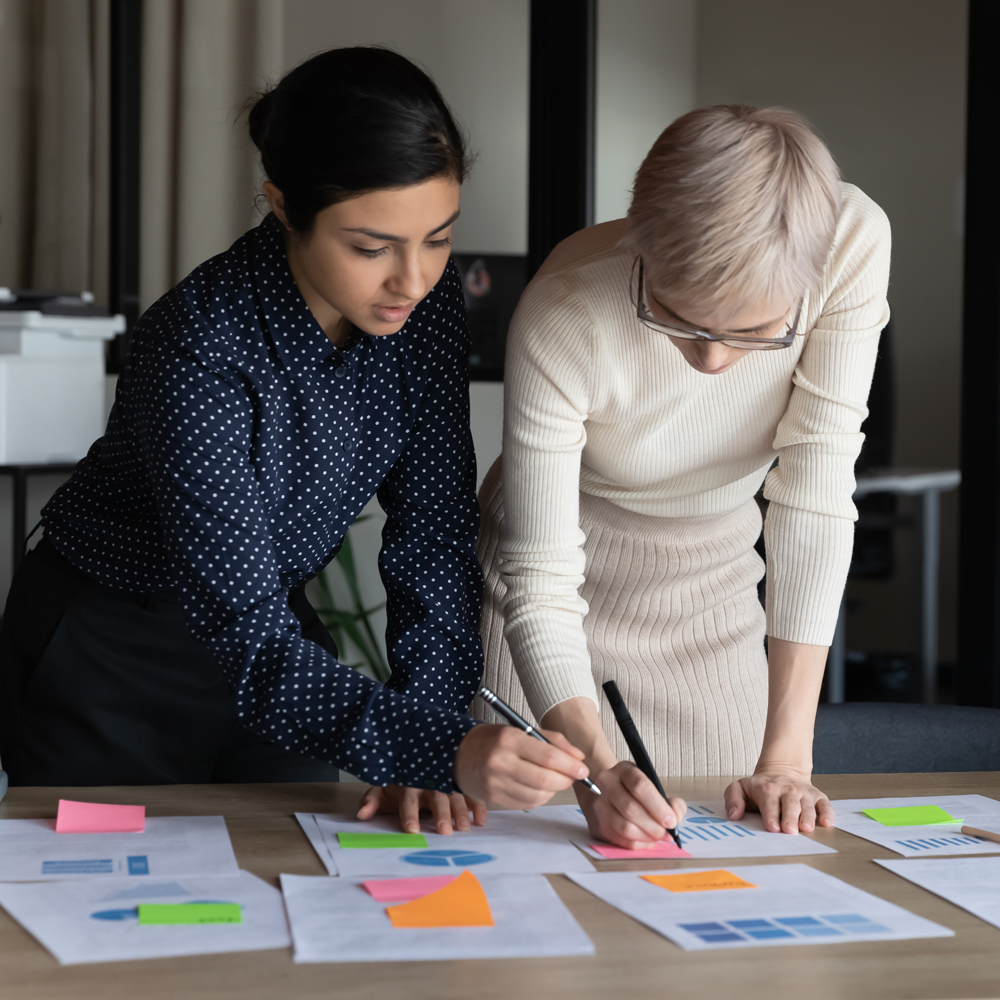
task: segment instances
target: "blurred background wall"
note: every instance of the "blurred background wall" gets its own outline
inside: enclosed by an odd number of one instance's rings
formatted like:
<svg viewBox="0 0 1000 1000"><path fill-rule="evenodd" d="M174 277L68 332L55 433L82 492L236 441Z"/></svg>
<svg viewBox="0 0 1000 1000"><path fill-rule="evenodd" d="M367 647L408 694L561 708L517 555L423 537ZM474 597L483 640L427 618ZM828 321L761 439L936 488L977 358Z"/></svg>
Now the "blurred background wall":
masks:
<svg viewBox="0 0 1000 1000"><path fill-rule="evenodd" d="M694 106L722 102L782 104L807 114L830 145L848 180L858 184L887 210L895 230L891 299L895 322L899 395L896 458L901 465L957 467L962 181L963 177L966 0L839 0L598 0L596 221L620 217L627 207L632 177L652 141L669 122ZM479 161L463 193L463 216L455 231L457 253L526 253L529 0L143 0L141 300L145 307L200 261L224 249L260 217L254 203L260 170L237 113L244 98L319 50L351 44L388 44L421 63L433 76L470 134ZM101 210L107 167L101 163L105 0L0 0L0 285L90 284L99 297L103 293ZM851 583L848 646L905 650L913 648L908 550L901 533L898 569L892 581ZM481 477L501 448L502 385L490 382L472 384L473 428ZM954 662L956 503L953 495L944 497L941 660ZM370 520L354 529L366 602L378 604L382 592L375 565L381 515L373 503ZM68 270L45 272L37 262L45 214L59 225L77 220L54 250ZM0 492L0 599L6 593L9 559L7 494ZM75 133L43 126L43 105L80 126ZM30 498L33 517L55 483L39 481ZM74 165L53 180L43 164ZM57 183L78 185L61 194Z"/></svg>

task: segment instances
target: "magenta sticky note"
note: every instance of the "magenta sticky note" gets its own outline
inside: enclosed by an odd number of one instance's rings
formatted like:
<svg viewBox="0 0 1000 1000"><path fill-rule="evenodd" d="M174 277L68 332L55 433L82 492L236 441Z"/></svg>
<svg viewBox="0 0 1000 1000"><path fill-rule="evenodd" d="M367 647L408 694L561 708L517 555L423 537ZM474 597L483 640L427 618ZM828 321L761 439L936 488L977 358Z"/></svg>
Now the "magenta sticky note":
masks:
<svg viewBox="0 0 1000 1000"><path fill-rule="evenodd" d="M610 845L593 843L588 845L606 859L612 860L627 859L650 859L691 858L691 854L679 847L672 841L661 841L653 848L642 850L629 850Z"/></svg>
<svg viewBox="0 0 1000 1000"><path fill-rule="evenodd" d="M143 832L145 824L145 806L90 803L59 799L55 833L102 833Z"/></svg>
<svg viewBox="0 0 1000 1000"><path fill-rule="evenodd" d="M443 876L372 880L363 882L363 886L377 902L409 902L423 897L439 890L455 880L458 875L446 875Z"/></svg>

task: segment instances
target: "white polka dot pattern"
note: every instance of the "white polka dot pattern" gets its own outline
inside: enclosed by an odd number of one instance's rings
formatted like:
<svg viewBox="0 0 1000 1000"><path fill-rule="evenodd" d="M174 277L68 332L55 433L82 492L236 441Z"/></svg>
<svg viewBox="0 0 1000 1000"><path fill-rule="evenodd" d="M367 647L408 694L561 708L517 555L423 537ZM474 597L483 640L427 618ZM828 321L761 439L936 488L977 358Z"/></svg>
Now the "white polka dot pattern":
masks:
<svg viewBox="0 0 1000 1000"><path fill-rule="evenodd" d="M271 215L226 252L204 263L147 311L137 326L106 432L42 512L46 533L62 555L100 584L134 593L178 591L191 632L207 644L235 691L239 716L247 728L290 750L332 762L375 784L395 783L452 791L453 754L473 722L465 715L483 671L479 629L483 578L474 552L479 516L468 408L468 338L461 281L453 263L396 335L378 338L356 330L343 350L333 347L309 312L287 267L280 227ZM305 638L287 603L287 590L311 578L336 555L348 527L375 492L387 515L379 564L388 597L387 645L393 678L383 687L342 664Z"/></svg>

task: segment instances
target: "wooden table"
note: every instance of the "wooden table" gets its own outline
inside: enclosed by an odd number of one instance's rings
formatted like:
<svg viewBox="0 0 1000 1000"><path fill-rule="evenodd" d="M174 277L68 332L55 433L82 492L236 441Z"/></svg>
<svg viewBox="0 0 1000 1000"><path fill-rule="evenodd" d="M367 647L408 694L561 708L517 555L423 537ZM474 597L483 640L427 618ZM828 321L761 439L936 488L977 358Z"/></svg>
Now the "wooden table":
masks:
<svg viewBox="0 0 1000 1000"><path fill-rule="evenodd" d="M829 998L913 1000L1000 997L1000 930L872 863L871 859L897 857L882 848L838 830L820 830L815 838L838 849L838 855L734 863L785 863L799 860L956 931L953 938L687 953L557 874L551 883L594 942L597 956L587 958L294 965L287 950L62 967L19 925L0 909L0 997L4 1000L175 1000L285 1000L342 998L412 1000L563 1000L670 998L684 991L693 998ZM363 785L341 784L170 786L89 789L14 788L0 806L0 818L54 817L58 797L145 804L149 815L224 814L240 866L275 884L280 872L322 876L325 871L291 814L296 811L347 812L356 806ZM833 798L979 793L1000 799L1000 773L818 776L816 783ZM670 791L694 799L720 794L728 778L669 781ZM599 869L612 871L704 867L705 861L600 862ZM554 801L572 801L567 793Z"/></svg>

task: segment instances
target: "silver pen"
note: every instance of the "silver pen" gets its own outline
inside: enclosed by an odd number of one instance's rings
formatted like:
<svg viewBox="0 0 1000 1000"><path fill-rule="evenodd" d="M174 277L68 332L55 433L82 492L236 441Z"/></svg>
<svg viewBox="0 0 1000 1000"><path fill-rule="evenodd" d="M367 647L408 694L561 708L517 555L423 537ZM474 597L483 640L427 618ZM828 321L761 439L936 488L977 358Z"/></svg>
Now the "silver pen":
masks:
<svg viewBox="0 0 1000 1000"><path fill-rule="evenodd" d="M539 741L552 745L550 741L504 702L488 688L484 686L477 692L480 698L508 722ZM600 795L601 791L588 777L578 780L593 793Z"/></svg>

